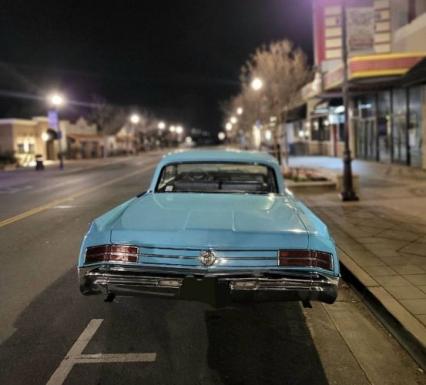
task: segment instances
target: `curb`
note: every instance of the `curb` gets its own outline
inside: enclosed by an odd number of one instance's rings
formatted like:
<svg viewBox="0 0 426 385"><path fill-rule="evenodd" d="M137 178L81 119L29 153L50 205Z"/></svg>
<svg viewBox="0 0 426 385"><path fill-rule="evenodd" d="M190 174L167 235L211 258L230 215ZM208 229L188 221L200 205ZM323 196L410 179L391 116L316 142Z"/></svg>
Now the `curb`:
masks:
<svg viewBox="0 0 426 385"><path fill-rule="evenodd" d="M423 370L426 370L426 328L389 293L347 254L342 248L343 242L339 242L337 234L336 239L336 244L342 269L342 274L346 280L353 284L356 289L366 301L367 305L394 337L409 353L412 357Z"/></svg>
<svg viewBox="0 0 426 385"><path fill-rule="evenodd" d="M387 293L381 296L380 292L385 292L384 288L378 287L370 288L364 285L358 277L341 262L341 270L342 276L356 291L370 310L383 325L409 354L424 371L426 370L426 351L425 347L407 328L407 322L402 321L395 316L395 311L391 310L394 303L401 308L403 307ZM403 309L410 317L415 318L404 309Z"/></svg>
<svg viewBox="0 0 426 385"><path fill-rule="evenodd" d="M345 241L339 241L339 231L343 233L341 236L346 236L358 243L348 232L343 229L325 213L321 212L316 215L323 218L329 228L335 239L343 278L354 287L369 308L382 324L407 351L421 368L426 371L426 327L417 319L384 288L345 251ZM315 213L315 203L308 198L304 197L306 203ZM340 230L333 233L333 228Z"/></svg>

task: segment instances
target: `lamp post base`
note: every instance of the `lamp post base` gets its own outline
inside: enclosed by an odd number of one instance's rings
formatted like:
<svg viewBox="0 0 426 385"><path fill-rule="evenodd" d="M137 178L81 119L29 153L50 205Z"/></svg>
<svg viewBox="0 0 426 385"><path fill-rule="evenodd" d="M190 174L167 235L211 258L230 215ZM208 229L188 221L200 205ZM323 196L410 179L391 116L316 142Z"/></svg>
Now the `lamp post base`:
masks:
<svg viewBox="0 0 426 385"><path fill-rule="evenodd" d="M345 202L352 201L358 201L359 199L354 190L353 187L352 164L351 166L352 161L350 149L346 149L344 153L343 166L344 167L343 174L343 190L340 194L341 200Z"/></svg>
<svg viewBox="0 0 426 385"><path fill-rule="evenodd" d="M358 201L359 199L359 198L354 191L344 191L340 193L340 197L342 201L346 202L351 201Z"/></svg>

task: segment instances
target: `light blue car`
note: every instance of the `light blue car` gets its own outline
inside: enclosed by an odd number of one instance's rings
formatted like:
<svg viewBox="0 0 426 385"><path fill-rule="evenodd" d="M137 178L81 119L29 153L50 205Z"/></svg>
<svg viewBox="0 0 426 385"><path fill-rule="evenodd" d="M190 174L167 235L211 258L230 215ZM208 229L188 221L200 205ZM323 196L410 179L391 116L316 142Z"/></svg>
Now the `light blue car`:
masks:
<svg viewBox="0 0 426 385"><path fill-rule="evenodd" d="M304 205L287 190L277 161L267 153L235 151L192 151L167 154L157 166L149 189L94 220L82 243L78 264L81 292L86 295L103 294L108 302L116 295L154 295L178 299L198 300L216 305L225 305L232 302L249 301L302 301L306 307L313 301L332 303L336 300L339 275L339 263L334 243L325 225Z"/></svg>

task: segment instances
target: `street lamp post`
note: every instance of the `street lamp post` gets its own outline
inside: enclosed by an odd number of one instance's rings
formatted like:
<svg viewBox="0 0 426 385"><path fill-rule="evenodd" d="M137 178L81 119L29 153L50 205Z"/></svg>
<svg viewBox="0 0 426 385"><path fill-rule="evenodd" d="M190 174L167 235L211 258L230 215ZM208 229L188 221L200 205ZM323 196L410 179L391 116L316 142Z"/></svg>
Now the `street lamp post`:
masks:
<svg viewBox="0 0 426 385"><path fill-rule="evenodd" d="M348 77L348 63L347 40L347 31L346 8L345 0L343 0L341 9L342 15L341 19L342 21L342 49L343 71L343 83L342 87L344 110L344 145L343 168L343 186L341 194L341 199L344 201L356 201L359 199L353 188L352 162L351 153L349 142L349 100Z"/></svg>
<svg viewBox="0 0 426 385"><path fill-rule="evenodd" d="M140 120L140 116L138 114L134 113L130 116L130 121L132 125L131 124L132 129L132 131L133 137L136 130L135 129L135 127L138 123L139 125ZM127 150L129 154L129 139L127 134ZM134 141L134 137L133 138Z"/></svg>
<svg viewBox="0 0 426 385"><path fill-rule="evenodd" d="M258 92L263 88L264 84L262 79L258 77L256 77L251 81L250 86L255 92ZM256 104L256 127L258 128L259 117L261 110L261 101L259 100Z"/></svg>
<svg viewBox="0 0 426 385"><path fill-rule="evenodd" d="M184 131L184 129L182 125L178 125L176 128L176 131L178 144L180 143L182 139L182 135Z"/></svg>
<svg viewBox="0 0 426 385"><path fill-rule="evenodd" d="M60 107L64 105L66 99L60 94L55 92L48 96L48 101L51 107L51 110L55 117L54 119L55 121L56 127L54 127L56 130L58 139L59 165L59 169L62 170L64 169L64 162L62 150L62 132L60 126L59 114L58 111Z"/></svg>

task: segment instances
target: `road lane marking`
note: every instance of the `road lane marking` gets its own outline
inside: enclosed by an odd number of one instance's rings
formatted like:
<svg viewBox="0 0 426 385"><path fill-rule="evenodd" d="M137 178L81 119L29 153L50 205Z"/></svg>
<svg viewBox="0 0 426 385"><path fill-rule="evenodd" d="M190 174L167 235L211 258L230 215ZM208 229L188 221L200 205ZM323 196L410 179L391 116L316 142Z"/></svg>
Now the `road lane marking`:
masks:
<svg viewBox="0 0 426 385"><path fill-rule="evenodd" d="M75 358L76 364L83 363L117 363L140 362L154 362L156 359L156 353L139 353L117 354L104 354L86 354Z"/></svg>
<svg viewBox="0 0 426 385"><path fill-rule="evenodd" d="M14 193L30 190L34 187L31 185L21 185L19 186L12 186L1 189L0 190L0 194L16 194Z"/></svg>
<svg viewBox="0 0 426 385"><path fill-rule="evenodd" d="M46 385L62 385L71 371L74 365L78 364L113 363L146 362L155 362L156 358L156 353L103 354L101 353L93 354L82 354L82 353L101 325L104 319L92 319L66 355L64 359L52 375Z"/></svg>
<svg viewBox="0 0 426 385"><path fill-rule="evenodd" d="M79 197L90 193L98 190L102 188L116 183L123 180L144 172L152 168L157 162L153 162L141 169L125 175L112 179L108 181L70 195L66 197L60 198L52 201L46 204L42 205L1 221L0 222L0 228L34 215Z"/></svg>

